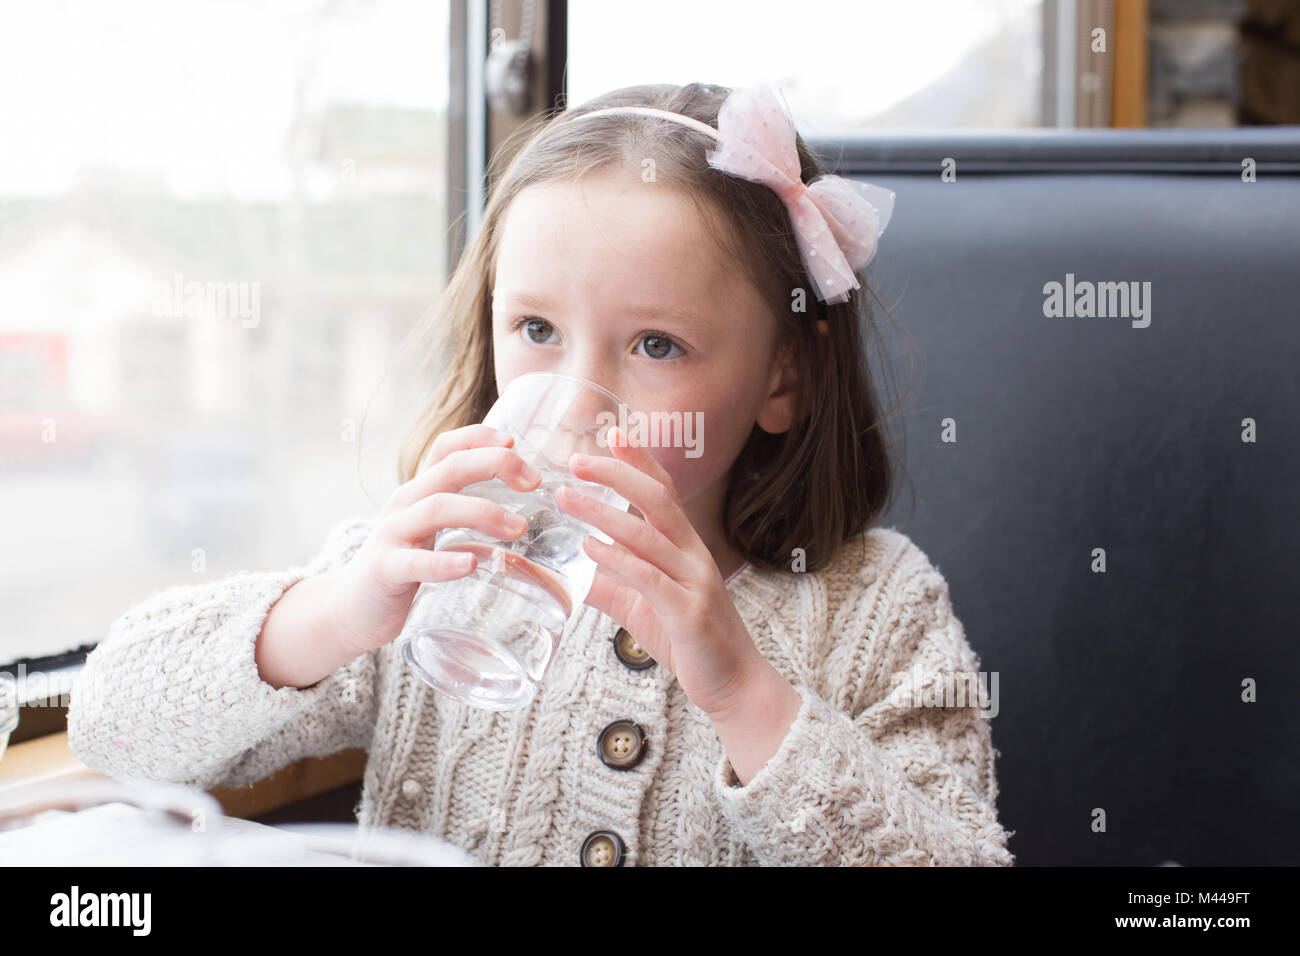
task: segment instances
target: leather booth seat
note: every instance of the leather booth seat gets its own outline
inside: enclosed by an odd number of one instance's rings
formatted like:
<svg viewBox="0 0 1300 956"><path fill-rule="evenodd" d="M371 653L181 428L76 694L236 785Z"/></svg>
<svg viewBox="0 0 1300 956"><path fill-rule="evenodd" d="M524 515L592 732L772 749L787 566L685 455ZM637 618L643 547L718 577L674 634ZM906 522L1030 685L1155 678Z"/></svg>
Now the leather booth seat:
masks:
<svg viewBox="0 0 1300 956"><path fill-rule="evenodd" d="M920 135L891 133L811 143L839 172L896 190L896 211L867 274L872 287L910 337L919 364L898 419L905 436L903 490L885 520L921 545L949 581L954 606L986 674L996 673L999 811L1021 865L1266 865L1300 863L1297 677L1300 517L1300 127L1222 130L1060 131ZM1148 292L1144 316L1067 314L1050 303L1051 287L1122 282ZM879 308L874 318L889 346L876 360L893 367L899 394L910 380L908 353ZM1107 286L1108 312L1123 311L1116 286ZM956 441L942 441L947 418Z"/></svg>

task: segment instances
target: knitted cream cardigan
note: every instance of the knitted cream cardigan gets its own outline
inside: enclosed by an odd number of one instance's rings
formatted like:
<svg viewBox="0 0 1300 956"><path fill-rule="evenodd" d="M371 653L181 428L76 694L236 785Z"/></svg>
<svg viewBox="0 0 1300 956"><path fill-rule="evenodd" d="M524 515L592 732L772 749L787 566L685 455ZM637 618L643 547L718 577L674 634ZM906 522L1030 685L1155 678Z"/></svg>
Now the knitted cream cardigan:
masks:
<svg viewBox="0 0 1300 956"><path fill-rule="evenodd" d="M72 688L68 718L69 746L87 766L107 774L180 782L204 788L251 783L301 758L362 746L369 754L358 812L360 823L426 831L460 846L488 865L579 865L582 844L595 830L613 831L624 842L622 865L1013 865L996 812L997 788L989 720L965 694L965 706L919 706L915 686L979 670L940 573L911 539L893 529L873 528L842 548L833 565L820 572L769 572L747 564L726 583L759 651L800 690L802 706L779 750L746 786L740 787L712 725L661 665L633 671L613 653L617 622L583 603L570 620L537 698L520 712L500 713L457 704L415 679L391 643L360 656L311 688L274 688L259 678L253 649L271 605L296 581L344 564L365 540L373 519L351 518L333 528L321 552L307 564L276 572L241 572L226 579L159 590L114 621ZM595 741L603 728L620 719L634 720L647 734L644 758L631 769L613 769L600 761Z"/></svg>

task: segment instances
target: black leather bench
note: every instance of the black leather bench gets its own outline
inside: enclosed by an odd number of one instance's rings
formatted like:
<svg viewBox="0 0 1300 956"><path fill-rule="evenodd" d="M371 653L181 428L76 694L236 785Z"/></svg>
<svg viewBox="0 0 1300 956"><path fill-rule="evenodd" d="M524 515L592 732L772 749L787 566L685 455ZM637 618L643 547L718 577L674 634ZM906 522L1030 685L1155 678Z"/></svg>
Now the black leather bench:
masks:
<svg viewBox="0 0 1300 956"><path fill-rule="evenodd" d="M1300 864L1296 801L1300 791L1297 610L1300 528L1300 428L1300 127L1200 131L1040 131L990 135L884 135L811 143L842 173L895 189L896 209L868 278L913 341L920 364L901 414L909 482L885 521L910 535L940 567L983 670L998 673L999 811L1021 865ZM1047 314L1045 285L1078 282L1149 282L1148 319ZM877 312L900 391L908 382L908 359L887 318ZM955 182L940 177L945 158L955 159ZM951 418L957 440L942 442L942 420ZM1094 573L1094 549L1105 549L1105 573ZM1256 682L1256 703L1242 701L1246 680ZM1242 442L1246 418L1254 422L1255 442ZM1105 832L1094 831L1097 808L1105 810Z"/></svg>

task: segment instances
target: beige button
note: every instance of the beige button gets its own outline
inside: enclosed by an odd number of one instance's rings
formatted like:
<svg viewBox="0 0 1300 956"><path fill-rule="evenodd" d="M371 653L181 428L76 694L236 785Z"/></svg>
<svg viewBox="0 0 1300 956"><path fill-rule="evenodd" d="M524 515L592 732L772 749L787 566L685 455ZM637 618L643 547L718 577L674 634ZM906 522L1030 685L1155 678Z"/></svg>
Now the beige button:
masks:
<svg viewBox="0 0 1300 956"><path fill-rule="evenodd" d="M637 765L645 755L647 740L646 735L641 727L630 720L619 720L610 724L601 731L597 741L597 754L604 764L612 769L627 770Z"/></svg>
<svg viewBox="0 0 1300 956"><path fill-rule="evenodd" d="M619 835L611 830L597 830L588 835L583 844L580 853L581 866L593 866L618 867L624 865L625 847Z"/></svg>
<svg viewBox="0 0 1300 956"><path fill-rule="evenodd" d="M421 792L422 787L419 781L413 778L408 778L403 781L401 789L403 794L408 798L414 798Z"/></svg>
<svg viewBox="0 0 1300 956"><path fill-rule="evenodd" d="M612 640L615 656L629 669L642 670L655 666L655 661L635 640L625 628L620 627Z"/></svg>

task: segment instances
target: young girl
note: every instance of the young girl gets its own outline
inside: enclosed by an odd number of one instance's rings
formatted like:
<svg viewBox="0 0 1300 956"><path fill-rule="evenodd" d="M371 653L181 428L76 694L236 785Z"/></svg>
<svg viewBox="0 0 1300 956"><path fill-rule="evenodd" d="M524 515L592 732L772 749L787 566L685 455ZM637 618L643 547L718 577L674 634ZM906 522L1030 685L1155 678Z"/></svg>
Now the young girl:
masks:
<svg viewBox="0 0 1300 956"><path fill-rule="evenodd" d="M506 169L496 169L482 227L452 277L435 319L451 374L403 449L399 486L376 517L343 521L306 565L163 590L125 613L87 661L68 710L69 743L85 764L102 772L213 786L252 783L299 759L359 746L369 750L359 822L429 832L497 865L1012 865L996 812L995 749L974 697L951 706L952 682L979 669L938 570L903 533L874 526L891 496L891 461L860 335L870 316L856 275L875 250L893 195L826 175L770 92L696 85L627 87L533 125ZM522 710L502 713L461 705L426 687L394 648L419 582L457 579L470 571L455 554L429 551L439 528L471 527L507 541L520 536L501 507L457 492L492 477L528 491L539 481L502 435L479 423L506 382L542 369L599 382L636 410L677 411L704 422L705 454L635 443L613 430L611 458L570 463L577 476L608 485L633 504L629 513L562 498L559 506L605 531L615 543L584 542L599 570L587 599L573 614L535 700ZM921 701L912 686L943 690Z"/></svg>

